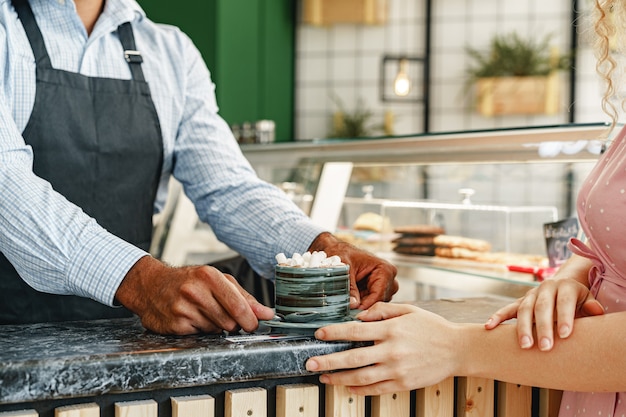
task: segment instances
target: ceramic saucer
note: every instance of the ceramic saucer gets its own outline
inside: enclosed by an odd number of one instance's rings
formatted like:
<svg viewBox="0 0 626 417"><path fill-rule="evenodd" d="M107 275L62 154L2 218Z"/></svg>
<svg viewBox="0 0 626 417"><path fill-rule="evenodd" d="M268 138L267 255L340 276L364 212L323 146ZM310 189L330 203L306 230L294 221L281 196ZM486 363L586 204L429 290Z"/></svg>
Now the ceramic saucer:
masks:
<svg viewBox="0 0 626 417"><path fill-rule="evenodd" d="M270 328L272 333L289 333L308 334L312 335L318 328L333 324L348 322L358 320L354 317L363 310L354 309L349 311L351 313L342 320L336 321L321 321L299 322L290 322L277 319L259 321L260 326L265 326Z"/></svg>

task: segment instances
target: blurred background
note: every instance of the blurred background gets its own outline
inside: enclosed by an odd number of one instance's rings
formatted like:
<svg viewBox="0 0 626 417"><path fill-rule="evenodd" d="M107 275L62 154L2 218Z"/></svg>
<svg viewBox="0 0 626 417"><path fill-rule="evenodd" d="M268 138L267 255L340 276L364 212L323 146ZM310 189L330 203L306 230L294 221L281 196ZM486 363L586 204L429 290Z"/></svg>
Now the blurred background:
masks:
<svg viewBox="0 0 626 417"><path fill-rule="evenodd" d="M595 73L593 52L589 37L592 3L588 0L526 0L361 0L212 0L204 1L180 0L174 8L167 0L140 0L142 6L153 20L178 25L191 37L201 51L212 74L222 115L228 123L241 129L246 122L268 119L275 122L275 141L288 141L348 135L368 136L498 128L506 127L607 121L600 107L602 85ZM511 113L502 102L502 112L485 110L485 104L476 104L481 97L469 72L477 63L468 49L489 55L494 38L512 36L524 44L544 47L539 53L556 58L571 57L570 65L552 72L546 109ZM393 89L399 74L409 89L403 96ZM356 124L356 129L341 130L343 123Z"/></svg>

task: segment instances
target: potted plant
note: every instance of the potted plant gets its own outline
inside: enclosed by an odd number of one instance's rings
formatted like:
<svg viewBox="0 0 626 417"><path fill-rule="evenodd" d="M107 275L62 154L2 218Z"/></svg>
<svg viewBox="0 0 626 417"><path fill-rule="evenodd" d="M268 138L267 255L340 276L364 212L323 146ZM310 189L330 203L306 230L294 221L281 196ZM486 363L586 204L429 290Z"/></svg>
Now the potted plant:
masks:
<svg viewBox="0 0 626 417"><path fill-rule="evenodd" d="M475 64L468 69L469 82L475 86L477 102L477 110L482 114L488 116L510 114L554 114L558 112L559 104L559 84L558 71L570 67L571 57L559 54L556 48L550 47L551 34L539 42L529 39L524 39L515 33L505 35L497 35L492 40L488 51L484 52L468 47L466 51Z"/></svg>
<svg viewBox="0 0 626 417"><path fill-rule="evenodd" d="M366 107L363 99L358 99L356 107L352 113L346 109L342 100L338 96L330 96L337 106L338 110L333 113L333 123L332 130L327 137L334 138L360 138L373 136L383 131L388 134L384 125L373 122L374 112Z"/></svg>

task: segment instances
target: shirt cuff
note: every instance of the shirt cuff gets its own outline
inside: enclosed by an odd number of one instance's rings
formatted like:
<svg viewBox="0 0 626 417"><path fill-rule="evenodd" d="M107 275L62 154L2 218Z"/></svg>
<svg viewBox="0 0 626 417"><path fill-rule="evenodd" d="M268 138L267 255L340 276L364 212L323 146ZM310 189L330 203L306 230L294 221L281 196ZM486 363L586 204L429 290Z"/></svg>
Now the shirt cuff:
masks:
<svg viewBox="0 0 626 417"><path fill-rule="evenodd" d="M81 240L81 244L72 257L73 261L67 273L68 281L68 286L74 294L92 299L109 306L114 306L114 300L117 289L132 266L141 258L150 254L103 230L93 230L85 238Z"/></svg>

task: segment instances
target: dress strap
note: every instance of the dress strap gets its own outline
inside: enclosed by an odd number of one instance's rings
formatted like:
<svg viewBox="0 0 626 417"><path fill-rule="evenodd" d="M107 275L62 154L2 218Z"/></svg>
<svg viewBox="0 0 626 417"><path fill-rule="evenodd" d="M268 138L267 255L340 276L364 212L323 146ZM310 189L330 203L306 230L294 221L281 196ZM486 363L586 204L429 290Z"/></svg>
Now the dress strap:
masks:
<svg viewBox="0 0 626 417"><path fill-rule="evenodd" d="M590 268L588 277L590 289L593 295L596 296L598 292L600 284L605 277L605 267L601 260L587 245L577 238L572 238L568 243L568 247L574 254L588 259L592 261L592 267Z"/></svg>

